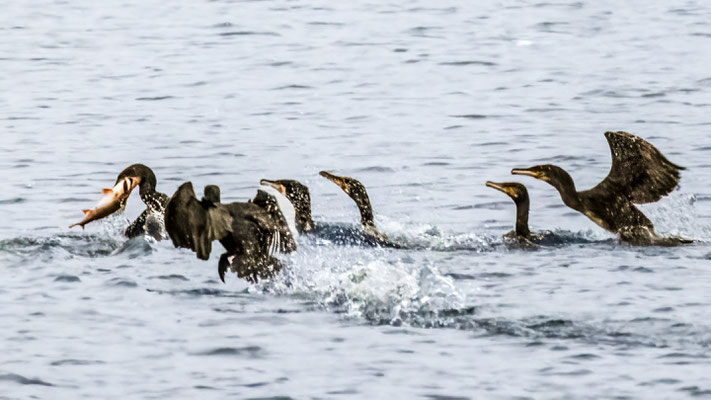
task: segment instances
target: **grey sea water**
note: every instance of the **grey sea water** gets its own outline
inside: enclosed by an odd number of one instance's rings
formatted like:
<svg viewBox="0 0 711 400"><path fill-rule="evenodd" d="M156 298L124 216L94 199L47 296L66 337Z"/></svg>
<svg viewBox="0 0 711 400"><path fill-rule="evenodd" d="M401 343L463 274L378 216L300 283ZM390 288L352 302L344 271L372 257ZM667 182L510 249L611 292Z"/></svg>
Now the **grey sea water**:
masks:
<svg viewBox="0 0 711 400"><path fill-rule="evenodd" d="M309 1L80 2L38 1L4 3L0 17L0 182L0 399L159 398L336 398L508 399L513 398L711 398L711 188L711 142L711 7L708 2L623 2ZM222 285L217 276L218 251L206 263L164 241L122 238L121 231L143 208L136 195L122 215L69 231L123 168L137 161L151 166L158 177L158 190L171 195L181 182L220 185L226 202L252 198L260 178L295 178L310 186L316 220L358 224L357 209L339 188L317 175L322 168L358 178L367 186L380 229L412 250L345 247L301 237L297 253L284 257L284 274L254 286L231 276ZM679 189L658 203L642 207L661 232L695 238L695 244L677 248L633 248L616 244L613 237L563 205L552 187L529 178L509 175L510 168L552 162L568 170L581 190L596 185L609 171L610 157L603 131L626 130L648 139L673 161L686 167ZM523 182L529 188L532 204L530 223L535 230L554 230L569 243L533 251L507 249L500 237L513 226L514 205L506 196L484 186L486 180Z"/></svg>

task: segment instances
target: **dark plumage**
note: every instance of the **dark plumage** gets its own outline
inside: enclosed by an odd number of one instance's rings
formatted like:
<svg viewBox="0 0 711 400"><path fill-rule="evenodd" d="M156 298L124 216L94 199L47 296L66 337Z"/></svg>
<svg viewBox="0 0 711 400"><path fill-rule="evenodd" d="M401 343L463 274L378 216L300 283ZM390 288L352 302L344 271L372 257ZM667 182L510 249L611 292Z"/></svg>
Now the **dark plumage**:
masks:
<svg viewBox="0 0 711 400"><path fill-rule="evenodd" d="M311 213L311 202L310 193L308 187L295 180L281 179L283 180L272 180L262 179L259 184L271 186L283 193L294 207L296 215L296 227L300 233L308 233L314 230L315 225Z"/></svg>
<svg viewBox="0 0 711 400"><path fill-rule="evenodd" d="M502 192L508 195L514 202L516 206L516 214L515 229L507 234L506 237L512 237L531 238L532 236L528 226L528 220L530 203L527 189L523 184L512 182L497 183L489 181L487 181L486 186Z"/></svg>
<svg viewBox="0 0 711 400"><path fill-rule="evenodd" d="M348 183L343 185L353 188L353 198L361 214L362 229L354 228L345 224L314 222L311 213L311 201L309 189L301 183L295 180L272 180L262 179L260 183L264 185L269 185L282 192L293 205L296 213L296 225L299 232L325 239L333 243L348 245L368 245L400 248L400 245L389 241L387 237L375 228L372 209L365 187L359 182L353 178L339 177L322 171L320 175L326 177L326 175L336 178L342 178Z"/></svg>
<svg viewBox="0 0 711 400"><path fill-rule="evenodd" d="M391 242L385 234L379 231L375 225L373 210L365 186L359 181L351 177L337 176L326 171L321 171L319 174L337 185L350 197L354 200L359 210L361 218L361 223L363 230L363 234L366 242L372 245L387 247L402 248L398 244Z"/></svg>
<svg viewBox="0 0 711 400"><path fill-rule="evenodd" d="M253 282L273 275L281 269L281 262L272 255L277 251L290 252L296 249L296 245L287 225L278 210L269 211L252 202L220 204L220 192L218 187L213 185L206 186L203 199L199 202L195 196L191 181L182 184L168 202L165 213L165 223L166 229L175 247L181 247L193 250L199 259L208 260L211 251L212 241L219 240L227 252L221 255L218 266L219 277L224 283L224 275L228 268L235 271L239 276Z"/></svg>
<svg viewBox="0 0 711 400"><path fill-rule="evenodd" d="M141 199L147 208L125 229L125 235L130 238L146 234L151 236L158 240L163 239L163 224L162 219L169 197L165 194L156 191L157 180L155 175L150 168L142 164L133 164L125 169L117 176L116 183L127 177L139 179L139 194Z"/></svg>
<svg viewBox="0 0 711 400"><path fill-rule="evenodd" d="M549 183L558 190L564 203L569 207L582 213L601 227L619 236L622 241L637 245L671 245L688 242L684 239L659 237L654 231L653 223L633 204L654 202L672 191L678 184L683 168L669 161L653 146L645 140L625 132L605 132L612 156L612 166L608 175L600 184L589 190L577 192L573 180L567 172L554 165L540 165L525 169L513 169L512 174L531 176Z"/></svg>

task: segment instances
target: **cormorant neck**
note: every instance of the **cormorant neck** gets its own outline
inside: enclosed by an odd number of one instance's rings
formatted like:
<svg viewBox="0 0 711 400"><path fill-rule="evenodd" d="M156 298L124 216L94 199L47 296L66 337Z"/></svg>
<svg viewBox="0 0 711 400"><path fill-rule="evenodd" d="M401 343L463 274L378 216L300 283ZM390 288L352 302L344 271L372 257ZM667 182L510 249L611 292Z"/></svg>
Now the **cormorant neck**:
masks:
<svg viewBox="0 0 711 400"><path fill-rule="evenodd" d="M516 219L515 230L516 234L522 236L527 237L531 234L528 225L529 205L529 201L527 198L525 201L517 202L516 205Z"/></svg>
<svg viewBox="0 0 711 400"><path fill-rule="evenodd" d="M374 217L372 207L370 203L369 199L366 194L364 197L359 197L356 203L359 209L361 217L361 222L364 227L370 227L375 228Z"/></svg>
<svg viewBox="0 0 711 400"><path fill-rule="evenodd" d="M296 201L295 205L293 202L297 217L297 225L298 229L302 232L310 232L314 227L314 222L312 218L310 208L310 204L308 205L302 204Z"/></svg>
<svg viewBox="0 0 711 400"><path fill-rule="evenodd" d="M161 201L160 197L154 186L149 184L143 183L139 187L139 195L141 199L148 208L155 209L162 209L163 205Z"/></svg>
<svg viewBox="0 0 711 400"><path fill-rule="evenodd" d="M559 193L564 204L573 209L580 211L582 207L582 202L576 188L573 180L568 173L561 169L560 177L554 180L549 181L550 184L556 188Z"/></svg>

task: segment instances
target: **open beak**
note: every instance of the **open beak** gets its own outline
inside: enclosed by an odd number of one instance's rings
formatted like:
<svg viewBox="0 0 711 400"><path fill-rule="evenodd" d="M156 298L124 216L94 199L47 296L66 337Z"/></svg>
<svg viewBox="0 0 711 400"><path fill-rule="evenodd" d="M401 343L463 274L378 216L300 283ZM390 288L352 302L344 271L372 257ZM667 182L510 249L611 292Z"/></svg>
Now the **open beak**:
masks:
<svg viewBox="0 0 711 400"><path fill-rule="evenodd" d="M340 188L348 193L348 187L345 180L342 177L334 175L327 171L320 171L319 174L320 175L331 181L340 187Z"/></svg>
<svg viewBox="0 0 711 400"><path fill-rule="evenodd" d="M259 184L271 187L275 189L281 193L282 195L286 196L286 187L283 185L276 182L265 179L261 179Z"/></svg>
<svg viewBox="0 0 711 400"><path fill-rule="evenodd" d="M532 171L529 169L521 169L515 168L511 170L511 174L516 175L520 175L529 176L538 179L540 179L544 176L541 173Z"/></svg>
<svg viewBox="0 0 711 400"><path fill-rule="evenodd" d="M118 199L120 207L119 210L123 211L125 208L127 200L133 189L140 184L140 178L136 177L126 177L120 182L116 184L112 190L118 195ZM120 186L118 192L115 191L117 190L116 186Z"/></svg>
<svg viewBox="0 0 711 400"><path fill-rule="evenodd" d="M134 177L130 177L129 180L130 180L129 187L127 191L127 194L130 194L134 188L135 189L138 186L140 182L140 178Z"/></svg>

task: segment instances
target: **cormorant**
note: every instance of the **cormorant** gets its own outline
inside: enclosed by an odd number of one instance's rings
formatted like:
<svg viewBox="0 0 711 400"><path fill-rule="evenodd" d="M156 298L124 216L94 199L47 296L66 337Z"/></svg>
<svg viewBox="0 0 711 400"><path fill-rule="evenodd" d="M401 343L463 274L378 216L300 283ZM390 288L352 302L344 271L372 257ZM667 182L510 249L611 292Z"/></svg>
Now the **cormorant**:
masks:
<svg viewBox="0 0 711 400"><path fill-rule="evenodd" d="M365 241L370 244L385 247L401 248L401 246L390 241L386 235L378 230L375 225L373 211L365 186L359 181L350 177L338 176L326 171L320 171L319 174L339 186L347 195L353 199L359 209Z"/></svg>
<svg viewBox="0 0 711 400"><path fill-rule="evenodd" d="M570 175L559 167L550 164L534 166L526 169L513 169L511 173L517 175L526 175L545 181L557 189L565 205L582 213L602 228L618 235L621 241L635 245L674 245L691 242L689 240L675 237L664 238L656 234L652 223L634 204L655 202L672 191L678 184L682 167L671 162L658 150L648 142L634 135L624 132L606 132L605 136L608 142L612 156L612 165L608 176L594 188L584 191L577 191Z"/></svg>
<svg viewBox="0 0 711 400"><path fill-rule="evenodd" d="M355 229L348 225L336 223L314 222L311 213L311 199L308 187L297 181L288 179L276 180L263 179L259 182L263 185L269 185L282 192L293 205L296 212L296 226L299 232L322 238L334 243L348 245L366 245L401 248L401 245L389 241L387 237L376 229L373 220L373 213L364 185L352 178L343 178L351 181L354 188L359 186L359 190L354 189L354 193L361 193L365 196L358 195L358 200L352 196L360 210L362 216L366 216L361 229ZM327 174L336 178L342 178L325 172L320 172L321 177Z"/></svg>
<svg viewBox="0 0 711 400"><path fill-rule="evenodd" d="M182 184L168 202L165 212L165 227L175 247L181 247L193 250L199 259L208 260L211 251L212 241L218 240L227 251L221 255L218 265L218 275L224 283L224 273L229 269L251 282L272 276L281 270L281 262L273 256L278 251L287 253L296 250L296 245L288 224L279 207L282 203L278 200L273 200L277 207L265 206L270 200L263 199L265 204L259 205L262 195L272 196L268 189L261 189L254 202L221 204L219 187L212 185L206 186L203 199L199 202L195 196L191 181Z"/></svg>
<svg viewBox="0 0 711 400"><path fill-rule="evenodd" d="M311 215L311 201L309 189L301 183L295 180L284 179L280 180L272 180L262 179L259 184L270 186L281 192L291 203L295 210L295 219L296 227L300 233L308 233L313 232L316 226Z"/></svg>
<svg viewBox="0 0 711 400"><path fill-rule="evenodd" d="M516 206L516 214L515 229L504 236L508 238L523 238L528 239L532 237L531 233L528 226L528 219L530 202L526 187L522 184L515 182L510 182L498 183L487 181L486 186L502 192L509 196L514 202Z"/></svg>
<svg viewBox="0 0 711 400"><path fill-rule="evenodd" d="M157 178L150 168L142 164L134 164L124 169L117 177L116 184L127 177L138 180L139 194L141 199L147 208L125 229L125 236L131 238L145 234L147 234L158 240L163 238L164 227L163 217L169 198L167 195L156 191Z"/></svg>

